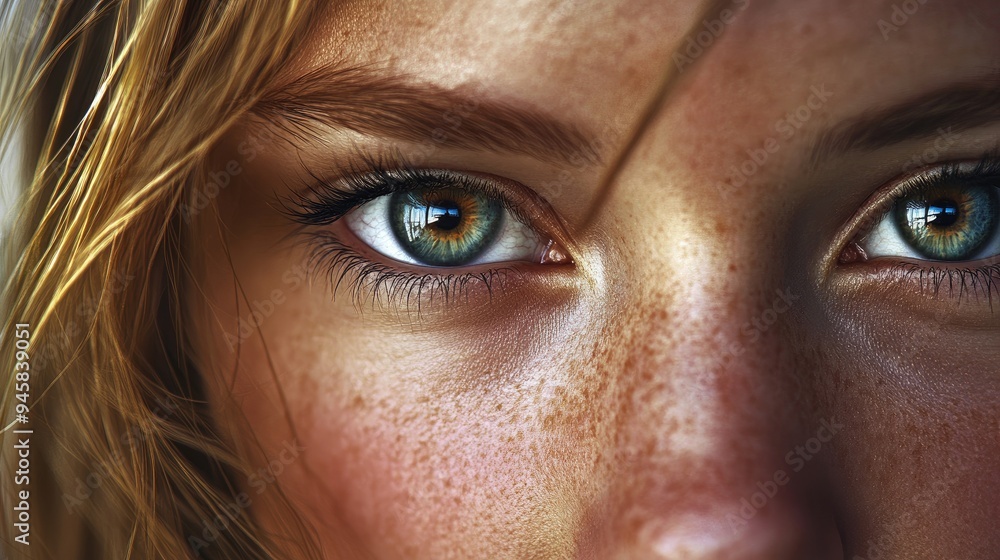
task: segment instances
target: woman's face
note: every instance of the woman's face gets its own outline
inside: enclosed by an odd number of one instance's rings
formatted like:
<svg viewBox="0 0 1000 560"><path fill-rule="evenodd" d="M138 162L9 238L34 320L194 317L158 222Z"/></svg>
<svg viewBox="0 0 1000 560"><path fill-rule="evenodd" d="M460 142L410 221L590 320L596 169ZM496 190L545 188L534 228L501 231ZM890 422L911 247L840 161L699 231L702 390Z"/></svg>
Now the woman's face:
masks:
<svg viewBox="0 0 1000 560"><path fill-rule="evenodd" d="M210 165L210 179L184 217L205 232L192 249L203 258L190 304L197 354L219 422L247 417L238 437L260 442L262 475L242 482L251 501L279 485L317 531L332 557L346 534L378 558L984 558L1000 548L1000 314L1000 237L996 151L1000 129L1000 5L992 0L732 1L706 7L682 0L344 2L326 10L255 111L228 135Z"/></svg>

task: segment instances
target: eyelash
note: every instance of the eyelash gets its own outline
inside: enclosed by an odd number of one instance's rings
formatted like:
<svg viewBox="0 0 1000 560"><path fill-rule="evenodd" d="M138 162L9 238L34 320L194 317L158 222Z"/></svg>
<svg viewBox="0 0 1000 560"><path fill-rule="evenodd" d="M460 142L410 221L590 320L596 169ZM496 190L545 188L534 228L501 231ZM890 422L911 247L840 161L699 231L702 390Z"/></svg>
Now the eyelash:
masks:
<svg viewBox="0 0 1000 560"><path fill-rule="evenodd" d="M493 266L483 271L442 274L407 270L401 265L391 267L373 260L342 241L337 233L315 228L334 224L354 209L380 197L396 192L460 181L463 187L495 199L516 219L534 227L534 223L522 203L515 202L510 194L485 178L458 172L417 168L407 163L401 155L376 158L359 152L355 160L360 162L336 174L340 179L334 183L311 173L312 185L303 193L293 195L278 203L288 217L301 225L302 241L307 248L307 268L311 274L322 274L335 295L346 286L356 307L361 311L368 305L379 308L415 310L418 315L424 310L424 303L433 304L438 294L445 305L470 296L478 287L491 302L494 293L505 288L511 279L520 279L523 273L516 265Z"/></svg>
<svg viewBox="0 0 1000 560"><path fill-rule="evenodd" d="M844 262L843 258L848 248L857 248L899 200L922 190L955 183L971 186L1000 179L1000 152L995 151L983 155L970 169L970 161L950 162L929 170L919 170L892 187L891 191L882 196L882 202L866 212L860 223L852 228L856 233L841 253L840 265L853 266L855 261ZM952 265L942 264L938 261L925 261L938 264L928 266L909 261L895 261L878 272L905 283L915 283L921 294L933 293L934 298L940 297L942 286L948 285L946 297L954 297L957 288L959 300L972 294L986 296L992 311L994 291L1000 296L1000 262L977 267L962 266L960 261ZM886 261L889 257L878 257L878 261ZM860 262L867 258L858 258Z"/></svg>
<svg viewBox="0 0 1000 560"><path fill-rule="evenodd" d="M304 225L317 226L329 225L337 221L353 209L379 197L401 191L447 183L449 179L457 179L467 189L495 198L514 216L530 224L531 220L525 213L523 207L512 200L509 194L489 181L472 175L456 172L418 168L410 164L400 155L378 158L365 154L357 154L360 165L355 164L339 173L341 186L310 173L313 184L306 193L294 195L281 205L291 218Z"/></svg>
<svg viewBox="0 0 1000 560"><path fill-rule="evenodd" d="M309 247L308 270L312 273L322 270L335 295L346 280L352 300L359 310L363 310L367 304L380 308L415 310L418 315L423 311L423 301L433 305L435 294L440 293L445 305L465 296L467 300L471 289L477 285L483 287L490 299L496 289L502 289L506 280L512 275L520 276L521 272L517 268L510 266L491 268L486 271L444 275L427 273L423 274L397 270L369 259L339 240L336 235L329 232L320 232L309 235L306 240Z"/></svg>

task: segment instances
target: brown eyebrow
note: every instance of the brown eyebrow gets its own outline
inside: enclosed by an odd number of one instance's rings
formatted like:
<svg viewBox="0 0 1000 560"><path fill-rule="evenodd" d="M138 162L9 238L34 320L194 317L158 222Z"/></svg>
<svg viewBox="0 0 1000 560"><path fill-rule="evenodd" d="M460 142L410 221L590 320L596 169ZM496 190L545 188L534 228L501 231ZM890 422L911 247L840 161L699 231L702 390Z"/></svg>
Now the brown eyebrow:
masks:
<svg viewBox="0 0 1000 560"><path fill-rule="evenodd" d="M431 143L444 147L500 151L527 155L538 158L565 160L576 166L597 164L601 162L600 143L575 125L560 121L539 110L489 98L469 88L448 89L433 84L416 82L405 76L380 72L369 66L325 66L306 73L264 95L254 107L253 112L299 135L321 125L418 143Z"/></svg>
<svg viewBox="0 0 1000 560"><path fill-rule="evenodd" d="M958 132L984 126L991 122L1000 120L1000 74L992 74L986 77L950 85L912 98L893 106L871 110L836 126L820 134L813 146L811 160L814 166L824 159L858 149L872 150L909 140L927 138L947 132Z"/></svg>

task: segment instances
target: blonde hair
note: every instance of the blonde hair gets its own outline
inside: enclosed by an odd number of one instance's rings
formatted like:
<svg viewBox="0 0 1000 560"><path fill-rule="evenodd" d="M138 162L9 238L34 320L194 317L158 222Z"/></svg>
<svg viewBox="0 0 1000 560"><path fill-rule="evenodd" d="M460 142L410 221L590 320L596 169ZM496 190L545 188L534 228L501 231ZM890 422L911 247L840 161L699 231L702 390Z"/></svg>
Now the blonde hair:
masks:
<svg viewBox="0 0 1000 560"><path fill-rule="evenodd" d="M17 387L13 375L4 380L2 401L4 518L12 513L20 488L14 486L14 428L32 428L30 458L31 546L18 545L12 522L2 523L3 548L8 558L268 558L280 553L317 556L314 535L293 516L275 515L288 523L269 538L246 510L230 508L237 473L247 473L248 461L214 430L204 406L198 376L189 363L181 300L187 264L183 249L188 234L178 212L202 177L202 165L215 142L256 100L301 38L315 7L304 1L121 1L4 3L1 21L7 22L3 45L21 45L5 54L0 110L0 137L8 139L23 124L26 172L14 222L6 234L7 282L3 296L3 363L7 372L15 371L15 324L30 323L30 424L14 424ZM204 538L206 521L222 517L228 522L204 548L192 544Z"/></svg>

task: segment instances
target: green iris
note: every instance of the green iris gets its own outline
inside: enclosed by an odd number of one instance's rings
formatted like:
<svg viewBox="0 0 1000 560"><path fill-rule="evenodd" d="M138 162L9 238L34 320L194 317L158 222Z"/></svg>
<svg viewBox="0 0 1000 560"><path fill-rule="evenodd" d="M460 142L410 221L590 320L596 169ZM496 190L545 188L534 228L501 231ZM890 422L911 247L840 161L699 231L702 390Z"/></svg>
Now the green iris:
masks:
<svg viewBox="0 0 1000 560"><path fill-rule="evenodd" d="M501 204L496 200L474 192L456 188L428 188L395 193L391 195L388 211L392 231L404 250L418 261L429 266L458 266L469 263L489 247L499 231L503 222L504 212Z"/></svg>
<svg viewBox="0 0 1000 560"><path fill-rule="evenodd" d="M894 217L897 228L905 240L922 256L932 259L946 261L970 260L995 235L1000 217L1000 201L997 188L990 185L944 185L919 191L900 200L895 207Z"/></svg>

